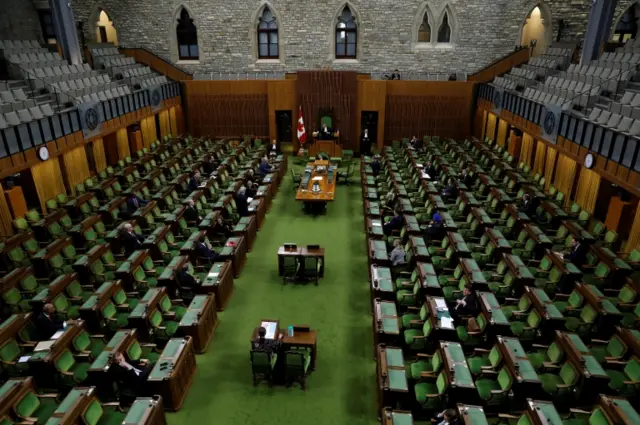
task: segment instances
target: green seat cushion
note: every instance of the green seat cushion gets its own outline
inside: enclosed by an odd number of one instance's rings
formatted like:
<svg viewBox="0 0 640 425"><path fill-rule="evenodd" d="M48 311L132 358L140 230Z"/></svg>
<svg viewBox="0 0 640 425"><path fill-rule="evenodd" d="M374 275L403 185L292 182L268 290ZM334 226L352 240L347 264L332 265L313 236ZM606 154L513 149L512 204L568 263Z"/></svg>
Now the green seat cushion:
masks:
<svg viewBox="0 0 640 425"><path fill-rule="evenodd" d="M476 356L467 358L467 363L472 374L476 375L481 373L483 367L487 366L491 366L490 362L489 362L488 358L481 356Z"/></svg>
<svg viewBox="0 0 640 425"><path fill-rule="evenodd" d="M410 372L412 379L417 380L421 380L421 373L426 372L433 372L433 368L431 362L422 360L421 361L417 361L410 364Z"/></svg>
<svg viewBox="0 0 640 425"><path fill-rule="evenodd" d="M74 368L73 373L76 379L81 382L85 380L86 380L91 363L87 362L80 362L76 363Z"/></svg>
<svg viewBox="0 0 640 425"><path fill-rule="evenodd" d="M175 334L178 328L178 322L170 321L166 322L165 321L166 331L167 335L171 336Z"/></svg>
<svg viewBox="0 0 640 425"><path fill-rule="evenodd" d="M489 400L492 396L491 391L498 390L502 390L498 382L494 380L488 379L479 379L475 382L478 393L481 398L485 400Z"/></svg>
<svg viewBox="0 0 640 425"><path fill-rule="evenodd" d="M423 326L421 325L413 325L409 322L414 321L419 321L421 317L417 314L404 314L401 318L402 322L402 326L404 329L408 329L412 327L416 328L417 327L421 328Z"/></svg>
<svg viewBox="0 0 640 425"><path fill-rule="evenodd" d="M396 297L398 304L407 306L408 305L414 305L415 303L415 298L412 291L406 290L401 290L396 293Z"/></svg>
<svg viewBox="0 0 640 425"><path fill-rule="evenodd" d="M415 393L416 399L419 403L424 405L427 401L426 394L438 394L438 390L435 382L420 382L414 386Z"/></svg>
<svg viewBox="0 0 640 425"><path fill-rule="evenodd" d="M629 380L623 372L616 370L606 370L607 374L610 378L609 386L616 391L619 391L625 387L624 381Z"/></svg>
<svg viewBox="0 0 640 425"><path fill-rule="evenodd" d="M540 374L539 376L542 383L542 387L544 391L550 394L555 394L558 390L558 385L564 385L565 383L559 375L551 374Z"/></svg>

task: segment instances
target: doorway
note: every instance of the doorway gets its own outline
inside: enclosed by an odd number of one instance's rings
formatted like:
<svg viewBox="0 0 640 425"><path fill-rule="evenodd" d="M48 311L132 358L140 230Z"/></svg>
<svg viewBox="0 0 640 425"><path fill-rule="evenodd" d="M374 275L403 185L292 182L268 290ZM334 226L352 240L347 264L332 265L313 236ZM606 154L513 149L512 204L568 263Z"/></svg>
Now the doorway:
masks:
<svg viewBox="0 0 640 425"><path fill-rule="evenodd" d="M292 126L292 110L281 110L276 112L276 139L279 144L291 144L293 139Z"/></svg>
<svg viewBox="0 0 640 425"><path fill-rule="evenodd" d="M99 14L98 19L96 23L96 38L99 43L113 43L116 47L118 44L117 32L114 26L112 21L107 13L102 9Z"/></svg>
<svg viewBox="0 0 640 425"><path fill-rule="evenodd" d="M378 120L379 116L378 111L362 111L361 116L361 126L360 133L358 136L359 139L365 128L368 130L369 138L371 141L372 147L374 150L377 145L377 138Z"/></svg>

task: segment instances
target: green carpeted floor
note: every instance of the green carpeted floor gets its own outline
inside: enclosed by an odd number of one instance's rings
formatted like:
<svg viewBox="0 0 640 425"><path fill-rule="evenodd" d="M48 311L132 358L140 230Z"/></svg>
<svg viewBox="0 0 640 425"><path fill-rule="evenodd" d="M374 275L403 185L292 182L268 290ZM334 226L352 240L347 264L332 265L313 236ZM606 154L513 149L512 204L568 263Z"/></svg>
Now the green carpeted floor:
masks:
<svg viewBox="0 0 640 425"><path fill-rule="evenodd" d="M288 172L274 201L240 278L235 281L235 291L226 310L220 314L220 323L207 353L197 356L198 371L180 413L167 415L169 425L300 425L310 423L317 425L372 425L376 423L375 364L373 358L367 265L360 185L356 179L351 186L340 185L336 192L336 200L331 204L327 215L315 218L302 214L300 203L296 202L290 175ZM318 355L316 369L307 380L307 391L302 391L298 386L269 388L266 383L253 387L249 355L251 331L262 318L278 318L283 327L292 324L307 324L318 330ZM277 274L277 248L285 242L321 244L326 250L326 273L319 286L290 284L284 286Z"/></svg>

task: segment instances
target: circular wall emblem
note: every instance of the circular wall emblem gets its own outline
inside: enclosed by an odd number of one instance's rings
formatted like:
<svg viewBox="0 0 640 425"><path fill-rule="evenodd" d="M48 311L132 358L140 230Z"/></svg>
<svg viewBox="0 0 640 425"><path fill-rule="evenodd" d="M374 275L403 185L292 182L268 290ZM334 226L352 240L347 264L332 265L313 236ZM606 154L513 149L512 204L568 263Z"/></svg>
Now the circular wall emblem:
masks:
<svg viewBox="0 0 640 425"><path fill-rule="evenodd" d="M496 91L494 94L493 99L493 101L494 107L499 108L501 107L501 92Z"/></svg>
<svg viewBox="0 0 640 425"><path fill-rule="evenodd" d="M550 111L547 111L547 112L544 119L544 124L543 122L544 129L547 134L551 134L554 132L556 124L556 117L554 113Z"/></svg>
<svg viewBox="0 0 640 425"><path fill-rule="evenodd" d="M92 108L85 111L85 122L88 129L92 131L96 129L98 127L99 121L97 110L94 108Z"/></svg>
<svg viewBox="0 0 640 425"><path fill-rule="evenodd" d="M161 98L160 91L156 89L156 90L153 91L151 97L151 102L153 106L156 106L160 104L161 100Z"/></svg>

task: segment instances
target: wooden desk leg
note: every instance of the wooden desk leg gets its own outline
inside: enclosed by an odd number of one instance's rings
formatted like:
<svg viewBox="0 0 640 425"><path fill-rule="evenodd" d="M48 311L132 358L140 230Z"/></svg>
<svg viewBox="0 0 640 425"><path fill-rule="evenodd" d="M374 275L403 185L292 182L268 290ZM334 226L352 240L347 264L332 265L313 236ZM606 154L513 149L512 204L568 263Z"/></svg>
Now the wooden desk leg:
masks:
<svg viewBox="0 0 640 425"><path fill-rule="evenodd" d="M283 271L284 264L284 260L283 256L279 255L278 256L278 270L279 276L283 276L284 272Z"/></svg>
<svg viewBox="0 0 640 425"><path fill-rule="evenodd" d="M314 371L315 369L316 360L317 352L317 341L312 347L311 357L311 361L310 366L311 371Z"/></svg>

